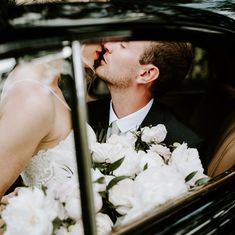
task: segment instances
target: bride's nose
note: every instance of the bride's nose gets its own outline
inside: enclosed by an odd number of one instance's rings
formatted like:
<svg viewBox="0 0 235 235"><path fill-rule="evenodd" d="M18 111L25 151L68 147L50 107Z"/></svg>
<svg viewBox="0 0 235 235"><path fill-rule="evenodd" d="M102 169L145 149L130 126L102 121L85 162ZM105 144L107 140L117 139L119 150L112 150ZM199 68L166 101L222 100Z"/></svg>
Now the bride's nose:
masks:
<svg viewBox="0 0 235 235"><path fill-rule="evenodd" d="M103 45L105 50L107 51L105 52L112 53L114 48L115 44L114 42L105 42L107 43L103 43L105 44Z"/></svg>

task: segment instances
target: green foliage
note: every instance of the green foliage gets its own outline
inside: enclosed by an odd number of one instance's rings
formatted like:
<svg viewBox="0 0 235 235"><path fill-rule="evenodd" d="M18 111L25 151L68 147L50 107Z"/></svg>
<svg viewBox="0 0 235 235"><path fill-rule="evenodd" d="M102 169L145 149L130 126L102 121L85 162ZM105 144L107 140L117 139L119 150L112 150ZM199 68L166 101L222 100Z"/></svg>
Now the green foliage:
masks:
<svg viewBox="0 0 235 235"><path fill-rule="evenodd" d="M195 183L196 186L201 186L209 182L210 181L210 177L204 177L202 178L197 180Z"/></svg>
<svg viewBox="0 0 235 235"><path fill-rule="evenodd" d="M110 181L107 187L107 190L111 189L111 188L117 184L118 182L127 178L129 178L129 176L120 176L116 177Z"/></svg>
<svg viewBox="0 0 235 235"><path fill-rule="evenodd" d="M56 235L56 231L61 227L62 227L62 226L67 228L68 229L71 225L75 225L76 224L76 220L69 218L62 220L57 217L56 217L53 222L53 230L52 235Z"/></svg>
<svg viewBox="0 0 235 235"><path fill-rule="evenodd" d="M185 177L185 182L188 182L189 181L196 175L197 171L194 171L192 172L188 175Z"/></svg>
<svg viewBox="0 0 235 235"><path fill-rule="evenodd" d="M145 152L147 152L147 151L150 147L152 145L147 144L146 142L142 141L141 137L142 135L142 131L138 131L136 134L135 150L137 151L137 152L141 150Z"/></svg>
<svg viewBox="0 0 235 235"><path fill-rule="evenodd" d="M117 177L116 177L110 181L106 189L106 191L100 192L100 194L102 198L103 204L102 208L100 212L106 214L110 217L114 224L116 222L117 218L121 216L116 210L117 207L112 204L109 200L109 189L110 189L114 186L119 182L125 179L130 177L126 176L119 176Z"/></svg>
<svg viewBox="0 0 235 235"><path fill-rule="evenodd" d="M116 161L112 163L103 162L101 163L95 162L93 161L92 165L93 169L94 169L98 168L101 172L102 174L109 175L113 175L113 171L117 169L122 163L124 159L124 157L120 159L119 159Z"/></svg>

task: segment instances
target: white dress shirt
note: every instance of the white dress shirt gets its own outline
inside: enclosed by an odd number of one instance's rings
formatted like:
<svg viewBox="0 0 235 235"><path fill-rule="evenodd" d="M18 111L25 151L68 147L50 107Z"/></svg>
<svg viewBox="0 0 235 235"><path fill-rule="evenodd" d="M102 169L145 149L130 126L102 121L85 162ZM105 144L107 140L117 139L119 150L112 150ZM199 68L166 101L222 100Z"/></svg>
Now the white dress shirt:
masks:
<svg viewBox="0 0 235 235"><path fill-rule="evenodd" d="M148 103L147 105L137 111L126 116L122 118L118 119L118 118L115 113L112 106L112 99L110 102L109 124L109 127L107 132L107 136L111 135L110 134L111 129L110 127L113 122L116 121L116 123L121 133L122 134L123 134L129 131L134 131L138 129L138 128L141 124L148 113L153 103L153 99L151 99Z"/></svg>

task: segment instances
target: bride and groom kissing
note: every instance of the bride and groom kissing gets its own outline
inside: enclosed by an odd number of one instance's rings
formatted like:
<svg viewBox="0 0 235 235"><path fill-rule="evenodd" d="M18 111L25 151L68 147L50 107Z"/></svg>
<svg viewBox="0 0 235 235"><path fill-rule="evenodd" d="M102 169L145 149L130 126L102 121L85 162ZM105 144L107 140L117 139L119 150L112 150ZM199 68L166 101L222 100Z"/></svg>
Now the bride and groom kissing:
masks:
<svg viewBox="0 0 235 235"><path fill-rule="evenodd" d="M2 94L0 106L0 167L1 171L0 198L4 195L6 191L20 174L26 186L46 186L53 182L61 183L69 177L69 171L64 171L62 166L66 165L72 170L76 169L75 164L73 141L73 135L70 112L70 108L66 102L58 85L62 63L61 59L47 64L31 64L19 66L9 75ZM202 141L196 134L176 118L169 109L159 102L157 98L176 84L185 77L191 64L193 56L191 44L182 42L125 41L121 42L107 42L102 45L88 45L83 48L83 57L86 66L91 67L95 66L95 72L99 78L106 82L110 92L110 97L88 103L89 123L95 132L99 132L101 128L107 128L107 137L112 133L112 128L114 121L119 134L135 130L141 126L164 124L168 132L166 139L167 144L186 141L190 147L200 148ZM53 73L47 71L52 68L56 68Z"/></svg>

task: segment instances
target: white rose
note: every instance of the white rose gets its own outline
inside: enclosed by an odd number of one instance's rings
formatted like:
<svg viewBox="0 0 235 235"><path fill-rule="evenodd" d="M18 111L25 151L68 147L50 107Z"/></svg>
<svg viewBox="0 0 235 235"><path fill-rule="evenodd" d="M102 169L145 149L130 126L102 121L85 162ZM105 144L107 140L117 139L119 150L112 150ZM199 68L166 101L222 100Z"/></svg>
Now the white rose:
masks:
<svg viewBox="0 0 235 235"><path fill-rule="evenodd" d="M188 148L186 143L184 143L180 145L172 152L171 161L171 165L177 169L182 175L184 178L194 171L197 171L197 173L192 179L189 183L194 184L195 181L200 178L207 177L203 173L204 170L201 163L197 149L193 148Z"/></svg>
<svg viewBox="0 0 235 235"><path fill-rule="evenodd" d="M97 233L99 235L106 235L110 234L110 233L112 230L113 223L108 215L102 213L98 213L96 216Z"/></svg>
<svg viewBox="0 0 235 235"><path fill-rule="evenodd" d="M158 143L162 142L165 138L167 133L166 127L162 124L158 124L157 126L149 127L147 127L141 128L142 133L141 137L142 141L146 142L147 143L152 143L150 142Z"/></svg>
<svg viewBox="0 0 235 235"><path fill-rule="evenodd" d="M136 177L134 182L135 184L135 196L138 197L142 207L149 210L159 205L164 203L168 200L177 197L183 193L187 192L187 187L185 184L184 179L180 173L173 168L165 165L160 168L150 168L142 172Z"/></svg>
<svg viewBox="0 0 235 235"><path fill-rule="evenodd" d="M103 162L112 163L119 159L123 157L122 150L123 152L123 148L122 145L118 144L113 144L105 143L99 144L101 143L96 143L91 146L92 156L94 162Z"/></svg>
<svg viewBox="0 0 235 235"><path fill-rule="evenodd" d="M22 188L17 196L9 199L9 203L6 208L2 213L2 217L7 225L7 229L5 233L7 235L13 235L17 234L24 235L32 234L37 235L50 235L52 232L52 219L48 213L51 208L45 207L44 203L45 201L45 196L43 192L37 188Z"/></svg>
<svg viewBox="0 0 235 235"><path fill-rule="evenodd" d="M109 190L109 200L113 205L117 206L117 209L118 213L122 214L126 214L133 206L133 203L135 199L134 182L130 179L128 178L120 181Z"/></svg>

